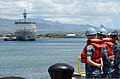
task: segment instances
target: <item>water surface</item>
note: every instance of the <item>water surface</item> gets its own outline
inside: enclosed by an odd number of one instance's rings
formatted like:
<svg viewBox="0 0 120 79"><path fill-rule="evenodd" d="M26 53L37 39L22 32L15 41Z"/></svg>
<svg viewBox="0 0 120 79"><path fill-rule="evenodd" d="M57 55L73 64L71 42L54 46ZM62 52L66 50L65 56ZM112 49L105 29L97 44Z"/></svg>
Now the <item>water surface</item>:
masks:
<svg viewBox="0 0 120 79"><path fill-rule="evenodd" d="M48 68L52 65L56 63L66 63L74 67L76 72L77 72L77 59L85 44L86 40L87 39L79 38L44 38L40 38L42 39L37 39L37 41L2 41L4 40L0 39L0 77L7 76L19 76L23 77L27 79L50 79L48 72ZM84 66L82 63L82 71L84 71Z"/></svg>

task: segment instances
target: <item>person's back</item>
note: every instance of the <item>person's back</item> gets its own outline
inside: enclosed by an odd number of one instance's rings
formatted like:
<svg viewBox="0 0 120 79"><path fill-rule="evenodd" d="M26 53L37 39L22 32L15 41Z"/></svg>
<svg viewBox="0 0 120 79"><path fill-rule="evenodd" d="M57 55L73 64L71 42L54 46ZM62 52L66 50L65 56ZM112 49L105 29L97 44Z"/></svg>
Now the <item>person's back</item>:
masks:
<svg viewBox="0 0 120 79"><path fill-rule="evenodd" d="M112 47L114 55L115 55L114 62L114 69L115 69L113 73L112 72L112 77L115 78L120 78L120 43L118 37L118 33L115 31L111 33L110 36L112 39L113 44L114 42L114 46Z"/></svg>
<svg viewBox="0 0 120 79"><path fill-rule="evenodd" d="M101 62L102 54L102 52L100 50L102 47L103 46L99 47L97 45L91 44L89 45L88 45L86 49L87 63L85 64L86 70L86 77L89 78L100 78L101 76L101 69L102 63L101 65L102 60ZM95 44L96 44L96 43L95 42Z"/></svg>
<svg viewBox="0 0 120 79"><path fill-rule="evenodd" d="M85 63L86 77L87 78L100 78L102 63L101 65L102 61L101 57L102 55L101 50L100 50L103 46L96 43L98 43L98 39L97 38L97 42L95 38L96 38L96 34L97 34L94 28L90 28L86 31L86 35L88 40L86 45L82 53L81 54L81 60L84 60L81 62Z"/></svg>
<svg viewBox="0 0 120 79"><path fill-rule="evenodd" d="M111 48L112 50L112 45L115 45L111 42L109 42L113 39L107 38L107 30L104 28L100 28L97 35L98 39L100 39L104 42L101 43L106 47L104 48L102 48L102 52L103 66L103 70L102 68L103 71L102 78L112 78L111 74L112 72L112 68L111 68L113 64L113 60L114 58ZM111 57L110 58L110 56L111 56Z"/></svg>
<svg viewBox="0 0 120 79"><path fill-rule="evenodd" d="M115 56L112 51L112 47L114 44L109 41L108 42L103 42L104 43L102 44L106 47L102 49L102 53L103 63L103 73L102 78L110 78L108 79L112 78L112 74L113 70L112 65L113 67L114 58ZM103 40L104 41L104 39L107 39L105 38L103 38ZM108 39L110 39L109 37Z"/></svg>

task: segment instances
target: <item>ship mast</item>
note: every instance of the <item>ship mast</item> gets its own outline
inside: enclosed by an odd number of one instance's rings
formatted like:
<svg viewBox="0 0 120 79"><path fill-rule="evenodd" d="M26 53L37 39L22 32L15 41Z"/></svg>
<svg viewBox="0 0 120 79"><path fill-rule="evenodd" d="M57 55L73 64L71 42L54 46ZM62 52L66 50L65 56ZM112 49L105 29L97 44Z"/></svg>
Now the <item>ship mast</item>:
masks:
<svg viewBox="0 0 120 79"><path fill-rule="evenodd" d="M26 20L27 14L25 9L23 15L24 16L24 20Z"/></svg>

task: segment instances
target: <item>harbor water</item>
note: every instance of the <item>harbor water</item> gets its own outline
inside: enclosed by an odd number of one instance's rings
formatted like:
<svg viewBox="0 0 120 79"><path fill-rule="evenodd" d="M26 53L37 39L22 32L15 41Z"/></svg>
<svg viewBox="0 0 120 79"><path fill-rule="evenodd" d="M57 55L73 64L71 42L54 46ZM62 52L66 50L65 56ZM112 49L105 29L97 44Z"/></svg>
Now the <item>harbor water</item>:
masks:
<svg viewBox="0 0 120 79"><path fill-rule="evenodd" d="M18 76L23 77L27 79L50 79L50 77L48 73L48 67L56 63L65 63L70 65L74 67L75 68L75 72L77 72L77 60L80 53L85 45L86 39L84 38L39 38L41 39L37 39L37 41L2 41L4 40L0 39L0 77L11 76ZM81 71L84 71L84 64L82 64L81 67Z"/></svg>

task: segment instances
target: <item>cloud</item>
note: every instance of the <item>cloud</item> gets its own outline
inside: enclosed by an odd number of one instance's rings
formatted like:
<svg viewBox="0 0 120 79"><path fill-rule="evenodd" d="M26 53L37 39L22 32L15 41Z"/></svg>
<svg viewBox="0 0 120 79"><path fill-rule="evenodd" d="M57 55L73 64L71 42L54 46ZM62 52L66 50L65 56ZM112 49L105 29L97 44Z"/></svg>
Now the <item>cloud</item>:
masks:
<svg viewBox="0 0 120 79"><path fill-rule="evenodd" d="M28 1L18 1L17 3L16 1L16 6L17 6L24 9L31 9L32 7L32 3Z"/></svg>
<svg viewBox="0 0 120 79"><path fill-rule="evenodd" d="M73 3L73 0L53 0L51 1L57 4L69 4Z"/></svg>
<svg viewBox="0 0 120 79"><path fill-rule="evenodd" d="M57 21L63 23L69 24L71 21L73 25L74 24L79 24L85 20L81 18L73 18L65 17L63 18L43 18L46 20L53 21L53 22Z"/></svg>
<svg viewBox="0 0 120 79"><path fill-rule="evenodd" d="M64 23L83 24L92 24L98 26L100 23L101 22L105 24L106 26L110 26L112 27L114 25L119 26L120 22L119 18L120 10L120 1L118 0L36 0L38 1L34 0L0 0L0 17L4 18L13 19L18 19L22 17L22 13L24 10L25 9L27 10L29 18L30 17L39 17L43 18L47 20L54 21L58 21Z"/></svg>

